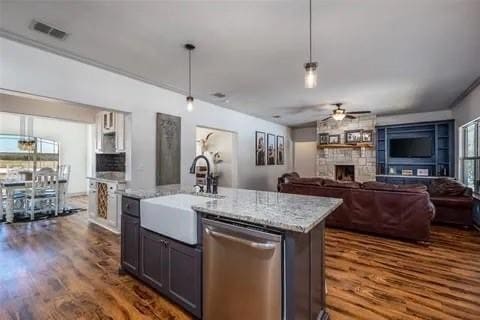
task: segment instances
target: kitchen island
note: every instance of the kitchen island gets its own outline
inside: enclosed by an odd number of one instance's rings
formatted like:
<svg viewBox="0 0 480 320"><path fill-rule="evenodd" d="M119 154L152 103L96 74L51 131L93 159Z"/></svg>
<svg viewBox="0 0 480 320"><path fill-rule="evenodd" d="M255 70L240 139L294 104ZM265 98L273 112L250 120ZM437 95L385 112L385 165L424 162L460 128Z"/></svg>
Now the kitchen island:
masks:
<svg viewBox="0 0 480 320"><path fill-rule="evenodd" d="M260 319L264 320L291 319L329 319L325 307L324 219L342 203L341 199L328 198L229 188L219 188L218 195L193 193L191 186L169 185L150 190L128 189L122 192L122 240L121 269L138 278L184 308L198 318L210 320L223 319Z"/></svg>

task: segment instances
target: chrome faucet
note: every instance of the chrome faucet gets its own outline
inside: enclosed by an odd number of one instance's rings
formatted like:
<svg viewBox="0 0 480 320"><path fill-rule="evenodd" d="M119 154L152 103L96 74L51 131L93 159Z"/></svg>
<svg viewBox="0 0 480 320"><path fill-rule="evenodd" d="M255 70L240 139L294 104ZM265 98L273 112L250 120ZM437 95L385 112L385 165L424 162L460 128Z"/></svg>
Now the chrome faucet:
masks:
<svg viewBox="0 0 480 320"><path fill-rule="evenodd" d="M208 159L203 155L198 155L200 156L195 157L193 161L189 171L191 174L195 174L195 170L197 161L200 159L204 159L207 165L207 178L206 193L211 193L211 187L212 181L211 181L210 164Z"/></svg>

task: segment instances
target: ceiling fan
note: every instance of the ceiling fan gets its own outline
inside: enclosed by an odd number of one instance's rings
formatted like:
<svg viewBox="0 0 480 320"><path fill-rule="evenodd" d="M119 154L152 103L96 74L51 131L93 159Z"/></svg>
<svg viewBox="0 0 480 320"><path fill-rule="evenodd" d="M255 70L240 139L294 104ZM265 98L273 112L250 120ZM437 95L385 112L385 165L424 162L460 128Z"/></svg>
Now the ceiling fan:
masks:
<svg viewBox="0 0 480 320"><path fill-rule="evenodd" d="M332 118L337 121L341 121L345 118L352 119L356 119L356 117L352 115L355 114L355 115L362 114L367 114L372 112L370 111L361 111L347 112L346 109L340 107L344 104L342 103L334 103L336 104L332 104L337 107L337 108L333 110L332 115L320 121L325 121L330 119Z"/></svg>

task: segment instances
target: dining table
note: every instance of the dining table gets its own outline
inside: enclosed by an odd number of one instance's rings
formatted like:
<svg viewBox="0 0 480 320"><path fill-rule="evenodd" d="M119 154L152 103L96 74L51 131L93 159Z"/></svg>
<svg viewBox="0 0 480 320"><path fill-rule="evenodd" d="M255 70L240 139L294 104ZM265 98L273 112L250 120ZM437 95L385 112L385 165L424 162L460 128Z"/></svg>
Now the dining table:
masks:
<svg viewBox="0 0 480 320"><path fill-rule="evenodd" d="M32 180L0 180L0 220L5 213L5 221L8 223L12 223L14 220L14 209L15 193L22 192L20 191L25 190L32 185ZM58 179L58 212L62 212L65 210L66 206L65 200L66 196L66 191L67 179ZM4 206L3 201L5 201L5 210ZM5 197L2 195L5 191Z"/></svg>

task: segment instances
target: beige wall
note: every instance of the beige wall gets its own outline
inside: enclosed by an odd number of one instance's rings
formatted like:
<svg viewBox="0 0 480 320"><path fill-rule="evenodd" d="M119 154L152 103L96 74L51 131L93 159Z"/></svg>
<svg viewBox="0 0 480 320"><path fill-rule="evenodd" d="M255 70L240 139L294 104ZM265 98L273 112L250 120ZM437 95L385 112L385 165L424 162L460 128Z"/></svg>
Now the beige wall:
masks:
<svg viewBox="0 0 480 320"><path fill-rule="evenodd" d="M0 93L0 111L21 114L52 118L72 121L86 123L95 123L95 114L100 110L95 108L61 101L57 101L53 99L48 99L40 97L29 97L12 92L8 94Z"/></svg>
<svg viewBox="0 0 480 320"><path fill-rule="evenodd" d="M317 146L317 142L294 142L294 170L298 173L303 177L307 177L316 176L316 164Z"/></svg>

